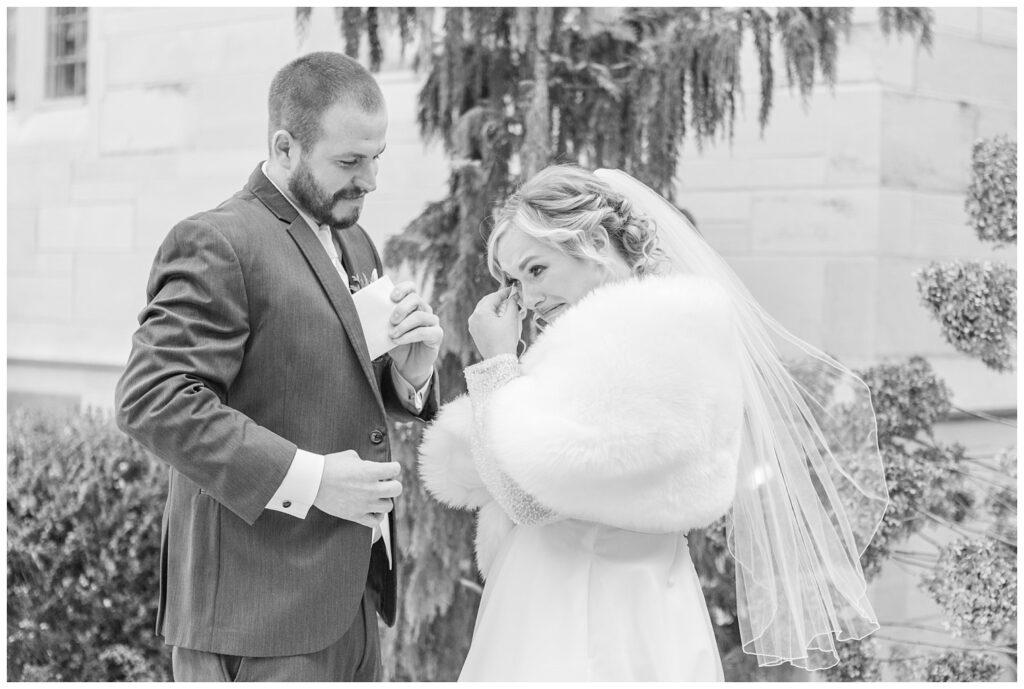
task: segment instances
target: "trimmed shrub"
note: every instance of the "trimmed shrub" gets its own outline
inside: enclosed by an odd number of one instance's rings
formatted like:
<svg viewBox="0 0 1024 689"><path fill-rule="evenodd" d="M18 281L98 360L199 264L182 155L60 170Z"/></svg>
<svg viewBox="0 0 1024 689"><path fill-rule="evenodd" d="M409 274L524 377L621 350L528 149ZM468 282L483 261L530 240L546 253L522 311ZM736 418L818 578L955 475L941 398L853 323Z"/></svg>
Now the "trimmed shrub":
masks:
<svg viewBox="0 0 1024 689"><path fill-rule="evenodd" d="M900 681L927 682L991 682L999 680L1003 668L996 657L991 654L966 651L951 651L944 653L925 656L898 666Z"/></svg>
<svg viewBox="0 0 1024 689"><path fill-rule="evenodd" d="M933 425L946 419L951 409L951 392L942 380L937 377L930 363L921 356L912 356L901 362L885 363L857 372L871 391L871 400L876 416L879 446L883 448L901 439L917 439L931 436Z"/></svg>
<svg viewBox="0 0 1024 689"><path fill-rule="evenodd" d="M1011 371L1015 368L1017 327L1016 318L1016 270L1002 263L967 261L955 261L947 263L932 263L916 273L919 294L923 303L939 322L946 340L959 351L979 359L990 368L997 371Z"/></svg>
<svg viewBox="0 0 1024 689"><path fill-rule="evenodd" d="M839 656L839 663L831 668L826 669L822 673L827 680L833 682L876 682L882 680L881 665L878 659L878 644L870 637L860 640L854 640L836 643Z"/></svg>
<svg viewBox="0 0 1024 689"><path fill-rule="evenodd" d="M987 538L973 539L962 538L941 548L936 571L924 580L928 593L944 610L944 625L956 636L985 641L1014 641L1017 618L1017 574L1015 549L1002 542Z"/></svg>
<svg viewBox="0 0 1024 689"><path fill-rule="evenodd" d="M992 242L999 246L1016 242L1017 222L1017 144L1003 135L989 139L980 140L973 146L971 180L965 205L969 221L981 241Z"/></svg>
<svg viewBox="0 0 1024 689"><path fill-rule="evenodd" d="M166 494L165 467L118 429L109 415L93 412L55 416L35 411L15 411L8 414L7 552L8 574L8 679L14 681L158 681L171 679L169 653L154 630L158 597L160 522Z"/></svg>

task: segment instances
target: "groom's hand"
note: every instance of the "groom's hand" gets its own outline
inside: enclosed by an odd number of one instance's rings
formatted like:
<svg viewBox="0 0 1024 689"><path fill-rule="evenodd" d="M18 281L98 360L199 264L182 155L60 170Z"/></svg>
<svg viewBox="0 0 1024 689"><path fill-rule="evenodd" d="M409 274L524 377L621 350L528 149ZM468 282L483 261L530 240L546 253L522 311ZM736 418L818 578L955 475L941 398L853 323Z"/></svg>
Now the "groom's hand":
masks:
<svg viewBox="0 0 1024 689"><path fill-rule="evenodd" d="M433 314L432 308L416 291L412 282L402 282L397 285L390 296L395 305L390 321L389 336L397 346L389 353L399 373L415 388L420 388L430 379L443 337L443 332L437 316Z"/></svg>
<svg viewBox="0 0 1024 689"><path fill-rule="evenodd" d="M326 455L320 486L313 505L322 511L339 518L359 523L371 528L378 525L384 515L393 509L392 499L401 495L402 486L398 478L401 472L401 465L396 462L375 462L362 460L354 450L340 452Z"/></svg>

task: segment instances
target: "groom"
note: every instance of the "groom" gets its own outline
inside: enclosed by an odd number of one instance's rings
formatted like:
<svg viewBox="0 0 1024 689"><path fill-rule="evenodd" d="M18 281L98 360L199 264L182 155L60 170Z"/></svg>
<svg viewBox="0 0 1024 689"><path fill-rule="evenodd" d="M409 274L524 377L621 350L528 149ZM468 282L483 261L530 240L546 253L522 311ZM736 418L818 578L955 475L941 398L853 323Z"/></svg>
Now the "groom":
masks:
<svg viewBox="0 0 1024 689"><path fill-rule="evenodd" d="M395 522L387 516L401 490L400 466L391 460L387 415L428 420L438 410L435 364L442 336L436 315L408 282L395 287L389 334L397 346L387 355L371 361L350 290L383 271L378 252L357 222L365 195L375 189L378 159L384 151L387 119L382 93L371 75L355 61L333 52L304 55L282 68L272 81L269 97L269 159L253 171L243 189L217 207L177 223L157 252L127 367L115 391L118 426L170 465L169 493L162 528L161 593L157 627L171 649L176 680L377 680L381 673L377 613L391 626L396 615Z"/></svg>

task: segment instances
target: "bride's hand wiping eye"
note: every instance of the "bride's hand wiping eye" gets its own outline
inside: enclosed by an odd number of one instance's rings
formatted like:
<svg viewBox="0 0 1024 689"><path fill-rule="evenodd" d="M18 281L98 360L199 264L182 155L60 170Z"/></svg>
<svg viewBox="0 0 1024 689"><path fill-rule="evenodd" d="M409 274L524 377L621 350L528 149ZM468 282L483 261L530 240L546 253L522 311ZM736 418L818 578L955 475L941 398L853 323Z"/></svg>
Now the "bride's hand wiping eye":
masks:
<svg viewBox="0 0 1024 689"><path fill-rule="evenodd" d="M482 298L468 321L469 331L482 357L486 359L502 354L515 354L521 335L524 312L519 307L514 286L506 286Z"/></svg>

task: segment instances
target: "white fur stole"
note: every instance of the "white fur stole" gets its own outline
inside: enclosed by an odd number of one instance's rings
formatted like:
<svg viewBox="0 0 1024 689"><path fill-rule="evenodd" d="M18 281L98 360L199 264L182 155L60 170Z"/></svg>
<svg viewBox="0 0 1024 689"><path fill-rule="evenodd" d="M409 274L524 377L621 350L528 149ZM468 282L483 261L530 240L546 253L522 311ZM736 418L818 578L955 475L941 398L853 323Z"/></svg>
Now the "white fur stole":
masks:
<svg viewBox="0 0 1024 689"><path fill-rule="evenodd" d="M727 511L734 492L743 414L743 402L737 335L728 298L714 283L696 276L676 276L638 278L604 285L587 296L550 326L521 361L522 375L493 392L484 415L483 440L498 467L543 505L564 516L642 532L683 532L709 524ZM425 486L436 498L454 507L479 509L492 502L475 469L470 449L473 421L471 403L465 395L447 404L424 434L419 463ZM497 544L512 525L489 516L485 526L481 509L477 538L478 564L485 573Z"/></svg>

